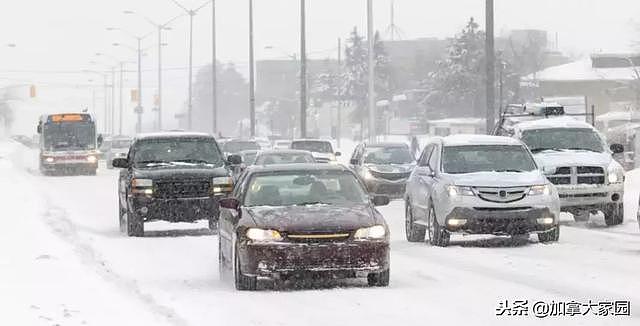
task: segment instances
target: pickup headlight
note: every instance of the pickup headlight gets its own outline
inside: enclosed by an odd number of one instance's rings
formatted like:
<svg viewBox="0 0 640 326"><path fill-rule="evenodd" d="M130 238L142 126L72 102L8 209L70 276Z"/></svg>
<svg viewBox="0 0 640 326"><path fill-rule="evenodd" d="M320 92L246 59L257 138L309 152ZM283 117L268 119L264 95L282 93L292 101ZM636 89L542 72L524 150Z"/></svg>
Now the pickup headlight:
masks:
<svg viewBox="0 0 640 326"><path fill-rule="evenodd" d="M263 242L270 241L280 241L283 239L279 232L275 230L267 230L256 228L248 228L245 234L248 239L255 241L259 241Z"/></svg>
<svg viewBox="0 0 640 326"><path fill-rule="evenodd" d="M467 186L460 186L450 185L448 186L447 187L447 192L450 197L454 198L460 196L475 196L475 195L472 188Z"/></svg>
<svg viewBox="0 0 640 326"><path fill-rule="evenodd" d="M364 228L359 229L355 232L354 237L357 240L367 240L365 239L377 240L384 239L387 233L385 227L382 225L375 225L375 226Z"/></svg>
<svg viewBox="0 0 640 326"><path fill-rule="evenodd" d="M216 177L212 179L212 191L214 195L218 195L232 192L234 184L233 185L233 180L232 178L227 176L228 177Z"/></svg>
<svg viewBox="0 0 640 326"><path fill-rule="evenodd" d="M532 186L529 191L527 195L533 196L540 195L544 195L546 196L551 194L551 189L550 185L546 184L544 185L540 185Z"/></svg>
<svg viewBox="0 0 640 326"><path fill-rule="evenodd" d="M131 183L131 192L135 194L152 195L153 193L153 180L149 179L133 179Z"/></svg>
<svg viewBox="0 0 640 326"><path fill-rule="evenodd" d="M608 170L608 182L611 184L618 183L622 183L624 180L624 170L620 164L613 160L612 161L609 165Z"/></svg>

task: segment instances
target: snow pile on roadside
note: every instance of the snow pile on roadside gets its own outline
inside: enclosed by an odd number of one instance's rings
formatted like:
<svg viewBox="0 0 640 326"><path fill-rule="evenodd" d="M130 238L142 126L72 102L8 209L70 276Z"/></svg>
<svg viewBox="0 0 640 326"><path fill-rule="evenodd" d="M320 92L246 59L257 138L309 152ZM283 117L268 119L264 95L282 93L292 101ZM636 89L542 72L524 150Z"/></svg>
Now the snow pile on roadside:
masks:
<svg viewBox="0 0 640 326"><path fill-rule="evenodd" d="M0 303L3 313L0 317L0 324L7 325L119 325L131 324L150 325L163 324L163 320L145 310L142 303L128 297L94 272L94 268L79 260L78 254L60 238L61 233L65 232L64 227L51 221L51 214L48 210L47 203L39 195L39 190L34 177L28 174L20 164L26 149L15 142L0 140L0 180L4 180L0 192L3 204L1 217L3 223L0 232Z"/></svg>

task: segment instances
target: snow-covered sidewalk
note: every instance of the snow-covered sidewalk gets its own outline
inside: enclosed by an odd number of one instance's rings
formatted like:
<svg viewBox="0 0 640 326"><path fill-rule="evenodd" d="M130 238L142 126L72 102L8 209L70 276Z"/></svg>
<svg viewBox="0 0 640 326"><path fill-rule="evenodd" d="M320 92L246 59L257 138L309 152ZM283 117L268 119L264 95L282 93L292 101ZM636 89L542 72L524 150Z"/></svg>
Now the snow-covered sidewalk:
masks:
<svg viewBox="0 0 640 326"><path fill-rule="evenodd" d="M57 220L59 216L50 210L46 201L39 196L40 191L34 176L29 175L21 165L25 150L16 142L0 140L0 201L2 208L0 215L0 324L5 325L161 325L167 323L165 317L147 309L144 299L134 296L109 280L108 273L89 252L79 252L78 247L69 246L67 242L73 238L73 226L63 220Z"/></svg>

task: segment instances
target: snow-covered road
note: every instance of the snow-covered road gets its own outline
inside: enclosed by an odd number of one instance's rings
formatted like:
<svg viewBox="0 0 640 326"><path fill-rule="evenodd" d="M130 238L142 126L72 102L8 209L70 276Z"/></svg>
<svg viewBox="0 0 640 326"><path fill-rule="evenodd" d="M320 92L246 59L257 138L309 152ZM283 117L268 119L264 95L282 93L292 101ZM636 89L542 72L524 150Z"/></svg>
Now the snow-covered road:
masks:
<svg viewBox="0 0 640 326"><path fill-rule="evenodd" d="M217 238L206 230L206 224L174 225L158 223L147 226L146 238L127 238L120 235L117 223L116 185L117 171L101 170L97 177L43 177L36 174L20 174L2 188L17 184L20 195L14 199L26 208L13 217L23 215L26 224L1 233L2 253L11 255L11 238L28 239L36 244L27 260L16 257L9 262L23 262L15 266L0 266L14 270L16 281L22 273L32 273L42 263L32 258L57 250L73 256L66 259L84 272L76 288L72 279L61 280L62 285L52 289L59 292L59 302L86 319L58 318L55 322L65 325L80 325L83 320L89 325L139 324L214 325L407 325L443 323L458 325L533 324L640 325L640 234L635 216L640 179L638 170L628 174L625 224L611 228L605 227L601 216L588 223L575 223L565 215L559 243L542 245L532 236L528 242L515 243L499 238L457 241L451 247L441 248L406 242L404 235L403 201L396 201L381 210L390 225L392 234L391 285L387 288L367 288L364 282L336 281L330 286L252 292L236 292L230 282L219 281L217 262ZM502 300L594 302L608 300L631 300L631 317L568 316L540 319L533 316L496 316L496 309ZM27 321L7 319L0 313L0 325L28 324L36 318ZM12 303L18 309L30 309L28 297ZM29 289L32 296L42 295L49 290L43 287ZM0 283L0 290L21 289ZM74 301L71 297L84 295L88 298ZM31 300L35 306L40 298L35 297ZM6 307L0 298L0 311ZM32 231L32 226L45 231Z"/></svg>

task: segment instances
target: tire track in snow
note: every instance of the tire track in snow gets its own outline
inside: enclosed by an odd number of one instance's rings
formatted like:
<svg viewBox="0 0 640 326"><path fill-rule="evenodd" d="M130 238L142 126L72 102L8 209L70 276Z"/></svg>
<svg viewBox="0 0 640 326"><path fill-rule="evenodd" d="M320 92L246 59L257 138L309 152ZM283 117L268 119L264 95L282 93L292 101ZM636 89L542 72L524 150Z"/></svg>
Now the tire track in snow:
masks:
<svg viewBox="0 0 640 326"><path fill-rule="evenodd" d="M68 217L67 213L64 209L54 206L48 198L46 201L46 210L43 215L45 221L55 234L72 246L84 264L93 268L102 277L124 291L131 293L134 297L138 299L154 313L166 319L170 324L178 326L188 325L187 321L178 315L176 311L170 307L161 304L156 301L153 296L145 293L140 289L136 281L122 277L109 267L104 259L94 249L89 242L81 237L72 221Z"/></svg>

